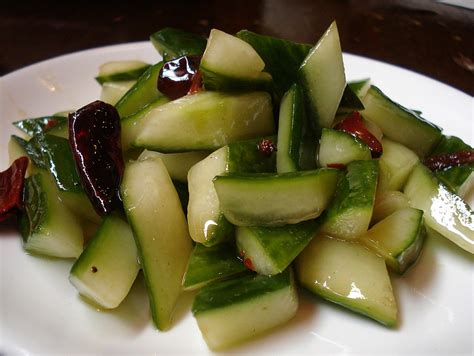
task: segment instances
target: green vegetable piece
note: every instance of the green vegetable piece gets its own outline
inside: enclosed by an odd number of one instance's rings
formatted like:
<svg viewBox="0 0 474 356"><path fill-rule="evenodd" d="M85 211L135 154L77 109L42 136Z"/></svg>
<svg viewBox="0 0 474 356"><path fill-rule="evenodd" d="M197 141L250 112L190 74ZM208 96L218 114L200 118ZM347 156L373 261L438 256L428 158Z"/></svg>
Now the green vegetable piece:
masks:
<svg viewBox="0 0 474 356"><path fill-rule="evenodd" d="M361 235L367 231L371 220L375 197L378 175L378 162L374 160L362 160L349 163L347 167L347 172L344 178L340 180L336 190L336 194L330 205L325 212L324 221L321 231L329 235L345 239L354 239Z"/></svg>
<svg viewBox="0 0 474 356"><path fill-rule="evenodd" d="M285 322L291 319L296 313L298 305L298 299L292 271L288 269L282 273L272 276L266 276L249 273L240 277L208 285L202 288L195 298L192 309L193 314L208 346L213 350L218 350L248 339Z"/></svg>
<svg viewBox="0 0 474 356"><path fill-rule="evenodd" d="M24 119L19 121L13 122L13 125L28 135L33 136L39 133L47 132L50 127L53 121L56 125L63 122L67 121L66 117L55 115L50 115L52 116L47 116L35 118Z"/></svg>
<svg viewBox="0 0 474 356"><path fill-rule="evenodd" d="M205 49L207 41L204 37L178 29L167 27L154 33L149 37L153 45L163 58L164 61L168 61L181 56L198 55L202 55Z"/></svg>
<svg viewBox="0 0 474 356"><path fill-rule="evenodd" d="M296 80L297 76L297 72L302 62L311 49L312 45L297 43L290 41L258 34L247 30L241 30L235 35L239 38L250 44L256 51L265 63L265 71L271 74L273 80L276 93L278 98L281 98L284 94Z"/></svg>
<svg viewBox="0 0 474 356"><path fill-rule="evenodd" d="M242 272L247 271L247 269L237 255L236 248L234 243L223 243L208 247L201 244L197 243L190 258L188 265L187 270L183 279L183 286L184 290L192 290L197 289L216 281L228 278Z"/></svg>

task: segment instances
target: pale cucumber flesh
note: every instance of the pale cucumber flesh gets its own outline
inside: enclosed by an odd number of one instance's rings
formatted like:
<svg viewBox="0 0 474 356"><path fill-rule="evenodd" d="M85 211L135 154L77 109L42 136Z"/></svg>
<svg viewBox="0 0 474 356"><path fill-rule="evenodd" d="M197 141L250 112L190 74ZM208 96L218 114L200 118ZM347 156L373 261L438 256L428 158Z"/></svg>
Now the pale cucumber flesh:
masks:
<svg viewBox="0 0 474 356"><path fill-rule="evenodd" d="M314 238L297 259L296 267L298 279L303 286L312 292L326 299L369 317L387 326L395 326L397 322L397 307L390 280L385 264L384 259L374 254L363 246L353 242L338 240L321 235Z"/></svg>

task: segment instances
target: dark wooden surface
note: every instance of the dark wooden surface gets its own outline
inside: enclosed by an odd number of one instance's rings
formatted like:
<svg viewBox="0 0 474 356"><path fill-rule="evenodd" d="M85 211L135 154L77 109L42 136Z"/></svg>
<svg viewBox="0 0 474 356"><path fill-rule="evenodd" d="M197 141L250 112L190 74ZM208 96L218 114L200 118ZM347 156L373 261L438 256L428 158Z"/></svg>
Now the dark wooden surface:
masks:
<svg viewBox="0 0 474 356"><path fill-rule="evenodd" d="M232 33L244 28L266 34L302 42L314 43L334 18L338 22L343 51L380 60L413 70L448 84L474 96L474 11L439 3L433 0L390 1L336 0L293 0L191 1L157 1L73 2L45 0L41 1L1 1L0 9L0 74L5 74L30 64L65 53L111 44L146 40L151 33L165 26L171 26L206 34L213 27Z"/></svg>

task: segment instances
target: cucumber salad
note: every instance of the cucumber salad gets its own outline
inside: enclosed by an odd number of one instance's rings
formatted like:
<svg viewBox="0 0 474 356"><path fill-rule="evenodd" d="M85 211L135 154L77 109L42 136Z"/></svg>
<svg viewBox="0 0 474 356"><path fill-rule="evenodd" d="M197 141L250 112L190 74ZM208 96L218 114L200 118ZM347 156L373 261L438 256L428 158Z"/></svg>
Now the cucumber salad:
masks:
<svg viewBox="0 0 474 356"><path fill-rule="evenodd" d="M168 27L151 35L151 41L163 60L156 64L133 60L106 62L98 70L96 81L101 87L101 98L83 107L42 117L28 118L13 123L18 130L9 140L10 167L0 174L0 225L18 225L25 251L36 255L73 260L68 280L86 302L103 309L116 309L129 293L140 272L145 281L153 323L160 332L173 328L173 315L178 298L188 291L196 291L191 311L210 350L223 350L292 320L298 309L298 294L301 289L367 317L387 327L397 327L399 314L391 278L411 272L422 252L427 233L438 235L474 255L474 215L470 204L474 190L474 149L457 137L444 135L441 128L422 117L423 113L392 101L383 91L383 83L372 83L369 79L347 82L337 26L334 21L315 45L300 44L243 30L233 35L213 28L208 38Z"/></svg>

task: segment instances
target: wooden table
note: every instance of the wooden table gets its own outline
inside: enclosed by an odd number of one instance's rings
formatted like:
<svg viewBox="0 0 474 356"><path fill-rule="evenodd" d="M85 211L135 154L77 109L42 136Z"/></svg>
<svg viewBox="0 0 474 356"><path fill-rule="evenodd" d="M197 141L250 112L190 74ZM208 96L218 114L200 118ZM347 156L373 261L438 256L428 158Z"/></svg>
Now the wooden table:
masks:
<svg viewBox="0 0 474 356"><path fill-rule="evenodd" d="M334 18L338 22L343 51L380 60L413 70L448 84L474 96L474 11L429 0L396 1L354 0L245 0L232 2L215 0L189 2L185 1L149 2L139 0L94 3L81 1L71 2L44 0L40 1L3 1L0 7L0 74L4 74L38 61L74 51L111 44L146 40L151 33L165 26L177 27L205 34L212 28L218 28L228 32L235 32L243 28L296 41L314 43Z"/></svg>

